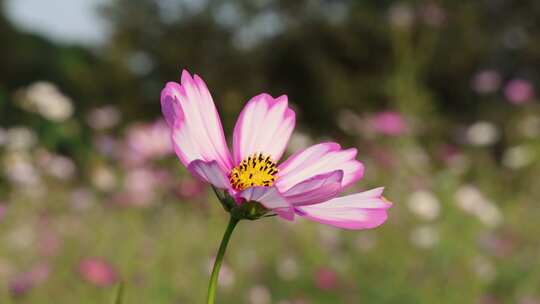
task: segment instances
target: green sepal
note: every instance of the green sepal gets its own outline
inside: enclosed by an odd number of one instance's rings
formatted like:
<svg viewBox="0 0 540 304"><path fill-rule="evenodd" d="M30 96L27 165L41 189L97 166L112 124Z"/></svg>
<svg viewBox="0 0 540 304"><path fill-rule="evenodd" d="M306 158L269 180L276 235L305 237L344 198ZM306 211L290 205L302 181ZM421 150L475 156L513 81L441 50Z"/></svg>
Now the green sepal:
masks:
<svg viewBox="0 0 540 304"><path fill-rule="evenodd" d="M244 202L240 205L236 203L235 199L229 195L226 191L212 187L215 193L223 207L223 208L233 216L233 218L240 220L245 219L252 220L256 220L266 215L270 211L258 202L254 201L250 201Z"/></svg>
<svg viewBox="0 0 540 304"><path fill-rule="evenodd" d="M254 201L248 201L236 206L231 209L231 215L237 219L241 219L256 220L266 215L270 211L263 206L263 205L258 202Z"/></svg>

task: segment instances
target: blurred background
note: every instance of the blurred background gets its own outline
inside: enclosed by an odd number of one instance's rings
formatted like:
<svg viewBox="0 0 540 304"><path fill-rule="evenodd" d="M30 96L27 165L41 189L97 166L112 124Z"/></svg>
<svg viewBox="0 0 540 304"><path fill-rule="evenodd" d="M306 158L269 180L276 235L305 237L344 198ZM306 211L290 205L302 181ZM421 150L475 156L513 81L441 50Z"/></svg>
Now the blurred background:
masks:
<svg viewBox="0 0 540 304"><path fill-rule="evenodd" d="M171 151L167 128L160 116L159 94L166 81L178 81L182 67L200 75L208 84L229 135L243 104L256 93L287 94L297 113L297 129L291 140L289 153L322 140L334 140L359 150L359 158L367 167L365 178L351 191L386 185L386 197L395 203L386 225L371 231L345 231L298 219L293 224L274 218L240 224L234 236L220 277L219 303L286 304L333 303L421 303L540 304L540 108L537 94L540 78L540 1L497 0L455 1L237 0L113 0L0 0L0 215L0 303L110 303L119 280L126 283L126 303L203 303L210 268L228 218L209 188L191 177Z"/></svg>

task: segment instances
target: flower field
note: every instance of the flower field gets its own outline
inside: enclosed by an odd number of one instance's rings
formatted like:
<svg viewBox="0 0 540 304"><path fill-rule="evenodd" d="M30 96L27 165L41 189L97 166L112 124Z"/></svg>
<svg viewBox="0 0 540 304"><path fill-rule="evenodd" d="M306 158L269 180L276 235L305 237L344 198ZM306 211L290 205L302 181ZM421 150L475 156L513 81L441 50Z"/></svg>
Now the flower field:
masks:
<svg viewBox="0 0 540 304"><path fill-rule="evenodd" d="M384 186L384 202L392 202L386 221L375 229L349 230L318 223L296 209L294 221L283 220L281 210L261 204L280 215L240 221L232 235L217 283L217 303L282 304L355 303L417 303L540 304L540 90L540 28L537 24L540 8L533 0L520 5L505 0L456 3L452 1L384 1L379 4L345 1L299 2L295 5L279 1L202 1L200 6L191 1L111 1L98 7L102 20L111 26L106 41L92 46L66 43L19 28L9 15L9 0L0 1L0 39L10 42L0 50L0 247L0 304L39 303L114 303L118 287L123 286L123 303L204 303L211 271L229 217L209 183L184 167L186 148L179 134L171 140L171 121L180 117L180 111L162 114L159 94L169 81L180 83L183 68L202 76L221 116L226 142L233 155L236 118L251 98L266 91L276 105L284 93L297 121L280 162L297 152L322 142L335 142L358 151L355 159L363 164L363 177L345 188L342 196ZM280 183L275 162L256 163L247 149L242 152L253 169L223 165L241 177L228 176L231 196L246 189L241 182ZM251 121L258 139L265 136L264 127L288 128L291 122L286 115L283 121ZM197 128L202 149L218 145ZM279 150L283 138L274 138L267 151ZM252 180L259 171L271 173Z"/></svg>

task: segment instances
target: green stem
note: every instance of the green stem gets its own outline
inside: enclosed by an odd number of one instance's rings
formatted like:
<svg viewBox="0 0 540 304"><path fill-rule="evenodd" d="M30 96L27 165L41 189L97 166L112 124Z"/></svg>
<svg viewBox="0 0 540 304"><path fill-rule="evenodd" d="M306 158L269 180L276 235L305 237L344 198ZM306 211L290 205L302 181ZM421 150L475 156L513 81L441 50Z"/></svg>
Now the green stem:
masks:
<svg viewBox="0 0 540 304"><path fill-rule="evenodd" d="M235 217L231 216L226 230L223 236L215 262L213 268L209 283L207 299L207 304L215 304L216 292L217 284L220 270L226 250L229 240L235 227L239 220Z"/></svg>

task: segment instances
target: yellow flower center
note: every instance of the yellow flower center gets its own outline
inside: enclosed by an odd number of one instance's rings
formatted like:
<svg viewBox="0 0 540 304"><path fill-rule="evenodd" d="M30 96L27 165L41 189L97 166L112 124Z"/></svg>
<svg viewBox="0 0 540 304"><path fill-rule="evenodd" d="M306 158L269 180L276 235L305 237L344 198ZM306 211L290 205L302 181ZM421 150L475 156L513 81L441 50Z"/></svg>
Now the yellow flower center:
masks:
<svg viewBox="0 0 540 304"><path fill-rule="evenodd" d="M264 156L260 153L257 153L243 160L237 167L232 169L229 176L231 185L237 190L243 190L249 187L256 186L272 186L276 179L275 175L278 171L276 163L271 160L270 156Z"/></svg>

